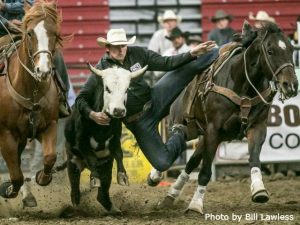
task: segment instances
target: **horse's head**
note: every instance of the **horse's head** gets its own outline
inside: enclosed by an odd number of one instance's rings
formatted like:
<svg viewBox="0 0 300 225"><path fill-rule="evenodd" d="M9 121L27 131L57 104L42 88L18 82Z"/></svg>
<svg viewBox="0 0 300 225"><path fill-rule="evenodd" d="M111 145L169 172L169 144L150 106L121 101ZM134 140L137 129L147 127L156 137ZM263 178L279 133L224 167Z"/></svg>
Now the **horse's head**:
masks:
<svg viewBox="0 0 300 225"><path fill-rule="evenodd" d="M104 93L103 97L104 101L103 111L113 117L117 118L121 118L126 116L126 110L125 106L127 99L127 90L130 84L130 80L139 76L143 74L147 70L148 66L146 66L139 70L134 72L130 72L122 68L115 67L102 70L97 69L89 64L88 65L90 70L95 74L101 77L103 81Z"/></svg>
<svg viewBox="0 0 300 225"><path fill-rule="evenodd" d="M273 23L267 23L263 28L255 30L251 27L252 26L245 21L243 28L243 37L244 45L249 45L255 49L259 52L259 56L252 56L257 58L262 66L262 71L269 79L274 81L285 98L296 96L298 92L298 83L297 78L295 74L294 66L292 57L293 53L293 47L288 39L277 25Z"/></svg>
<svg viewBox="0 0 300 225"><path fill-rule="evenodd" d="M40 0L35 2L33 6L29 8L25 7L25 15L23 21L23 28L24 32L23 36L23 40L25 43L27 54L32 65L33 75L35 79L39 81L43 80L47 78L52 74L53 62L53 55L56 48L59 43L60 45L61 38L59 34L60 22L61 22L60 17L57 12L56 4L52 3L48 3L42 0Z"/></svg>

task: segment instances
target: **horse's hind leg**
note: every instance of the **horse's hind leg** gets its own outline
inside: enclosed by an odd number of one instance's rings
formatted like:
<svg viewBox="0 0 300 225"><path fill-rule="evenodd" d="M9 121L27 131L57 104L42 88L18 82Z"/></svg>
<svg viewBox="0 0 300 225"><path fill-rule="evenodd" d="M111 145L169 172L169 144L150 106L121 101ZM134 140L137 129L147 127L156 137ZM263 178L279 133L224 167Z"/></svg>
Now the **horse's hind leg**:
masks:
<svg viewBox="0 0 300 225"><path fill-rule="evenodd" d="M56 137L57 123L56 121L52 121L51 125L41 134L41 140L43 148L43 153L44 159L43 164L44 162L44 169L37 172L36 177L36 183L42 186L47 186L52 180L52 169L55 163L56 159L55 147L56 145Z"/></svg>
<svg viewBox="0 0 300 225"><path fill-rule="evenodd" d="M204 138L204 149L202 153L203 159L203 165L198 176L198 185L195 192L193 197L188 207L188 210L192 210L200 213L203 214L203 202L207 184L210 180L212 173L211 166L218 146L220 142L218 138L217 132L215 129L211 128L207 135Z"/></svg>
<svg viewBox="0 0 300 225"><path fill-rule="evenodd" d="M251 187L252 201L258 203L264 203L268 201L269 199L269 195L263 183L262 178L261 170L260 155L261 149L266 137L266 126L262 123L257 125L253 128L250 128L247 133L248 143L249 154L250 154L249 162L251 170Z"/></svg>
<svg viewBox="0 0 300 225"><path fill-rule="evenodd" d="M8 130L7 132L1 133L0 136L0 147L2 155L7 165L9 172L11 181L2 183L0 186L0 195L5 198L14 198L17 196L20 189L23 184L23 180L24 178L20 167L21 161L21 151L19 151L18 144L16 140L13 136Z"/></svg>
<svg viewBox="0 0 300 225"><path fill-rule="evenodd" d="M167 195L163 201L160 206L162 207L166 207L172 205L174 201L180 194L184 186L187 182L189 179L189 174L196 168L197 168L201 161L202 157L202 153L204 148L204 144L203 137L200 137L196 149L191 157L188 162L184 171L183 170L177 179L172 185L168 191Z"/></svg>

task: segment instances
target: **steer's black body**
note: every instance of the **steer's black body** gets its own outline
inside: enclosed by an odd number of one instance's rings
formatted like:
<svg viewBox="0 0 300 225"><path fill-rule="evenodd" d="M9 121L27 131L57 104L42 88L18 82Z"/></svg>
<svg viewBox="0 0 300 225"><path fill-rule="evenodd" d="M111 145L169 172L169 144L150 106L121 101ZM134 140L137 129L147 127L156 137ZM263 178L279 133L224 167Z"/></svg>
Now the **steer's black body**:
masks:
<svg viewBox="0 0 300 225"><path fill-rule="evenodd" d="M97 199L108 211L112 211L114 207L112 205L109 195L109 191L112 175L113 159L116 159L118 167L118 171L126 175L125 169L122 162L123 156L120 142L121 134L121 121L118 119L112 119L109 126L104 126L98 125L91 120L84 118L75 107L71 117L68 121L65 128L66 144L68 159L68 171L71 187L71 197L73 205L78 205L80 202L80 192L79 188L80 182L80 176L81 172L84 168L88 168L91 172L91 176L99 178L101 182L101 187L98 188L98 194ZM109 148L110 155L106 157L97 158L96 153L101 153L100 151L104 152L105 146Z"/></svg>

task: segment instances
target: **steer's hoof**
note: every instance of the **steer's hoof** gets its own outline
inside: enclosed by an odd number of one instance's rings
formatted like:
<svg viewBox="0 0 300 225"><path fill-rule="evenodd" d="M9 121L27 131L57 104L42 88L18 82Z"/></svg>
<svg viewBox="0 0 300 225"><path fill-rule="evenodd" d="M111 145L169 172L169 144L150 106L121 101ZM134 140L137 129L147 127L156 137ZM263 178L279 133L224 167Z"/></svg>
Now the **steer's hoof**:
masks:
<svg viewBox="0 0 300 225"><path fill-rule="evenodd" d="M151 179L150 174L149 172L147 179L147 184L152 187L153 187L157 186L160 182L162 180L157 180L155 181Z"/></svg>
<svg viewBox="0 0 300 225"><path fill-rule="evenodd" d="M17 197L18 194L19 193L13 190L13 186L11 182L5 182L0 185L0 196L2 196L4 198L13 198Z"/></svg>
<svg viewBox="0 0 300 225"><path fill-rule="evenodd" d="M269 194L268 194L267 190L261 190L257 192L252 195L252 201L256 203L264 203L268 202L269 198Z"/></svg>
<svg viewBox="0 0 300 225"><path fill-rule="evenodd" d="M36 183L41 186L46 186L50 184L52 180L52 176L51 172L50 174L45 174L44 171L45 170L41 170L37 172L35 177L36 179Z"/></svg>
<svg viewBox="0 0 300 225"><path fill-rule="evenodd" d="M125 186L129 186L129 180L127 174L123 172L118 172L117 175L117 181L119 185Z"/></svg>
<svg viewBox="0 0 300 225"><path fill-rule="evenodd" d="M26 197L22 199L23 204L23 208L30 207L37 207L37 202L35 198L32 193L29 193Z"/></svg>
<svg viewBox="0 0 300 225"><path fill-rule="evenodd" d="M112 203L111 209L108 211L108 215L119 216L123 216L123 215L122 211L113 204Z"/></svg>

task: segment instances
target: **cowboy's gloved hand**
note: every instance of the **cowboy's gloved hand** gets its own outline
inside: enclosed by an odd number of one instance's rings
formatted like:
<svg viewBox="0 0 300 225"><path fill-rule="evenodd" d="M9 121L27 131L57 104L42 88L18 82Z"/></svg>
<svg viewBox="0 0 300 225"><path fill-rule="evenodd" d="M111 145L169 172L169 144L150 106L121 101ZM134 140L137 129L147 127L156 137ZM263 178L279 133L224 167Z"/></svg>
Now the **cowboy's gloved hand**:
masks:
<svg viewBox="0 0 300 225"><path fill-rule="evenodd" d="M105 126L109 125L110 120L112 120L106 115L107 114L103 112L99 112L91 111L89 115L90 119L91 119L97 123L97 124L102 125L107 125Z"/></svg>
<svg viewBox="0 0 300 225"><path fill-rule="evenodd" d="M193 48L190 52L190 54L194 57L199 56L208 52L212 50L216 45L217 44L213 41L209 41L202 43Z"/></svg>

